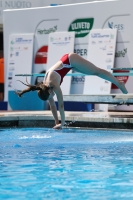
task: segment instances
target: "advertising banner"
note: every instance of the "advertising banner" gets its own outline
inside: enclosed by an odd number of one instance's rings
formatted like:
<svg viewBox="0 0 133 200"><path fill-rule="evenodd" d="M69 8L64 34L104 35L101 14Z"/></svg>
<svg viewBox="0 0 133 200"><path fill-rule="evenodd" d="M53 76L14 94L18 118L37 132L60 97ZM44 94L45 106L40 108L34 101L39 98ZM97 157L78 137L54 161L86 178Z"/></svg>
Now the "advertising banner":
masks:
<svg viewBox="0 0 133 200"><path fill-rule="evenodd" d="M130 10L129 6L133 6L133 2L131 2L128 0L127 3L128 1L127 7L128 5L128 9L124 14L124 12L120 14L119 12L115 15L110 16L104 23L102 27L103 28L107 28L107 27L111 29L117 28L118 32L117 37L117 42L115 55L115 59L114 68L128 68L133 67L133 62L131 58L132 54L132 37L130 33L131 29L130 21L129 21L131 18L132 12L128 11ZM118 76L117 79L124 82L127 89L129 93L133 93L133 86L132 88L133 77L131 76ZM129 106L124 105L120 106L110 107L110 110L133 110L133 106ZM112 83L111 93L115 93L117 94L122 92L113 84ZM119 70L114 72L120 73L125 72L130 72L129 70L125 71ZM121 6L124 6L124 1L120 2L122 3Z"/></svg>
<svg viewBox="0 0 133 200"><path fill-rule="evenodd" d="M10 91L14 92L16 90L21 90L25 88L26 86L16 80L19 80L25 82L26 78L24 77L16 77L15 74L31 74L32 70L33 56L33 48L34 34L11 34L9 39L8 50L8 61L6 78L5 83L5 98L8 99L8 92ZM29 82L31 82L30 77L28 79ZM8 102L9 104L11 103L9 102Z"/></svg>
<svg viewBox="0 0 133 200"><path fill-rule="evenodd" d="M89 36L89 43L88 56L88 60L96 66L97 66L102 69L109 71L111 73L112 73L111 69L114 67L114 63L115 53L116 43L117 29L94 29L96 30L91 30ZM82 93L87 94L110 94L111 86L111 82L108 81L96 76L87 76L85 77L84 92ZM98 110L102 110L107 111L108 109L108 105L102 104L97 107Z"/></svg>
<svg viewBox="0 0 133 200"><path fill-rule="evenodd" d="M34 47L34 59L33 72L41 72L46 70L47 64L48 42L48 37L50 33L61 32L75 32L75 36L74 51L83 57L88 58L89 54L88 52L90 31L96 29L109 29L111 30L115 28L118 32L117 36L116 45L115 60L114 67L120 68L124 66L125 67L132 67L133 65L132 46L133 48L133 25L131 22L133 19L133 0L115 0L113 1L100 1L88 3L84 3L68 5L54 6L50 6L41 8L14 10L9 10L4 11L4 44L5 66L5 73L7 68L7 54L8 50L7 48L9 35L15 33L24 33L31 32L35 34ZM83 93L83 87L79 88L84 85L84 77L72 78L71 91L73 93ZM125 81L125 83L129 93L132 93L133 91L132 85L133 77L129 76ZM121 91L113 87L112 92L120 93ZM122 105L121 109L127 109L133 110L133 106L128 107L124 108Z"/></svg>
<svg viewBox="0 0 133 200"><path fill-rule="evenodd" d="M58 32L54 33L50 33L49 35L49 39L48 46L49 46L48 53L47 70L57 62L58 62L63 55L69 53L73 52L74 48L74 44L75 32ZM61 88L63 92L64 90L63 94L70 94L71 81L71 77L66 77L68 76L64 77L63 81L61 85Z"/></svg>

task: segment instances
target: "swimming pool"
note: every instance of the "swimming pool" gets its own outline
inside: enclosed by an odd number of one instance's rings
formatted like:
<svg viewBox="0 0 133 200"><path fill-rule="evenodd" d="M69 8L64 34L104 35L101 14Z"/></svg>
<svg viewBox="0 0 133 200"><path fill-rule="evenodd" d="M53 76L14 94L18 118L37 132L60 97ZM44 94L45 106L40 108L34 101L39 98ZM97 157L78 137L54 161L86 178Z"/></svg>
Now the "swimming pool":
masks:
<svg viewBox="0 0 133 200"><path fill-rule="evenodd" d="M44 199L57 200L63 200L67 199L82 200L87 199L91 200L96 199L133 199L133 133L125 130L124 131L96 130L66 129L59 131L43 128L25 128L21 129L1 129L0 132L0 199L10 199L14 200L23 199L27 200L30 199L40 200Z"/></svg>

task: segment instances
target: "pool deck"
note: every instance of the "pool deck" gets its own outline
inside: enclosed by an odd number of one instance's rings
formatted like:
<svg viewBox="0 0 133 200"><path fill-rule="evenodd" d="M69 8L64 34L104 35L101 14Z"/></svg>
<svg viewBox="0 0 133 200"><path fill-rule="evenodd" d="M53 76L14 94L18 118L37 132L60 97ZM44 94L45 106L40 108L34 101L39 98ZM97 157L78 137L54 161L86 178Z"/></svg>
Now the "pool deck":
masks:
<svg viewBox="0 0 133 200"><path fill-rule="evenodd" d="M66 117L66 122L70 125L67 127L77 127L96 128L101 128L122 129L132 129L133 131L133 112L70 112L66 111L65 113ZM50 126L51 128L54 126L54 122L53 117L51 111L47 110L48 111L1 111L0 114L0 126L1 128L10 127L45 127L49 128Z"/></svg>

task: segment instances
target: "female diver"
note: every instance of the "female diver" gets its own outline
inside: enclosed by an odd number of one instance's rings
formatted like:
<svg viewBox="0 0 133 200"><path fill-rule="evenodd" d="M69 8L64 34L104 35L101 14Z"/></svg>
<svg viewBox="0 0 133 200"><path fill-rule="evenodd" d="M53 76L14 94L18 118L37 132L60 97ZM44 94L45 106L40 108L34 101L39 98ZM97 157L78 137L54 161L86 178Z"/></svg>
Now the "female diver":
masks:
<svg viewBox="0 0 133 200"><path fill-rule="evenodd" d="M39 83L36 85L26 84L22 82L24 84L28 86L29 87L20 92L16 92L16 94L20 97L26 92L38 90L38 95L41 100L48 100L55 122L55 126L52 128L57 129L61 129L62 127L65 123L65 115L64 110L63 95L60 86L62 82L65 75L72 69L79 72L90 75L95 75L106 80L111 82L117 86L124 94L127 94L128 92L123 82L119 82L112 74L105 70L99 68L95 66L95 65L76 54L74 53L69 53L71 54L66 54L54 65L48 70L45 77L43 82ZM54 94L56 94L58 102L58 107L60 114L61 119L61 123L59 123L56 106L53 98Z"/></svg>

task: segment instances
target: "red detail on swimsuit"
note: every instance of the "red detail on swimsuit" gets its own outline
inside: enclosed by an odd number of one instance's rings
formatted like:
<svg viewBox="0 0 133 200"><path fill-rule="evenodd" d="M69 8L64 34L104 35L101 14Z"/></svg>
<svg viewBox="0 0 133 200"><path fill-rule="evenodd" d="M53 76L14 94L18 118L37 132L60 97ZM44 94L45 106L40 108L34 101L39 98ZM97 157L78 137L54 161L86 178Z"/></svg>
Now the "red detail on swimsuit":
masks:
<svg viewBox="0 0 133 200"><path fill-rule="evenodd" d="M60 86L63 81L64 76L72 69L70 68L64 68L57 70L53 70L56 71L61 77Z"/></svg>
<svg viewBox="0 0 133 200"><path fill-rule="evenodd" d="M61 76L61 80L60 85L63 81L64 76L72 69L72 68L70 64L68 54L66 54L60 59L64 65L63 66L61 69L57 69L53 71L55 71ZM70 66L70 68L64 66L65 64Z"/></svg>
<svg viewBox="0 0 133 200"><path fill-rule="evenodd" d="M66 54L59 60L61 60L63 64L70 65L68 54Z"/></svg>

